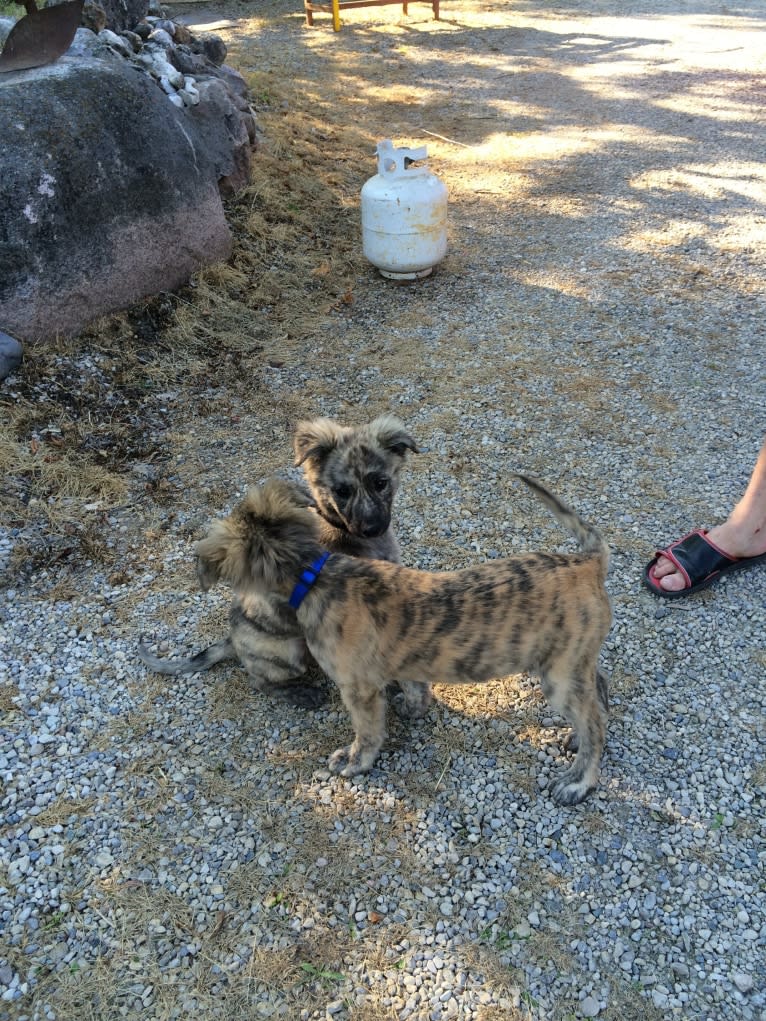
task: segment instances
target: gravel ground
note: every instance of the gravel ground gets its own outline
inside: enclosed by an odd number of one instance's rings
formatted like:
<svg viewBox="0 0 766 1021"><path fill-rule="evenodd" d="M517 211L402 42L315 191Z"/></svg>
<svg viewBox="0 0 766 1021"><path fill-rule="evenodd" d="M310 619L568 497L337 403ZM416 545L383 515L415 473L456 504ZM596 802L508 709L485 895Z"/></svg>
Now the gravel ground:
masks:
<svg viewBox="0 0 766 1021"><path fill-rule="evenodd" d="M439 26L414 3L408 24L392 9L349 13L338 37L323 18L308 32L292 4L278 0L249 21L243 5L229 31L234 65L278 76L286 46L301 47L293 73L308 92L338 75L316 117L347 88L349 114L376 136L429 144L433 166L450 186L451 253L432 278L407 288L384 281L359 257L353 300L318 322L310 342L267 341L251 402L210 380L202 427L180 398L164 441L174 500L152 503L136 466L129 503L104 509L101 528L113 562L57 560L9 581L0 596L0 1019L225 1018L496 1021L501 1018L738 1021L766 1018L766 570L743 571L697 597L664 605L640 588L640 574L654 547L723 517L746 483L764 434L765 158L761 99L766 59L762 17L755 8L655 2L620 9L608 2L547 10L477 3L445 4ZM518 468L538 475L602 529L614 549L608 585L616 617L603 654L613 705L600 789L574 810L554 806L544 787L564 766L559 727L531 678L513 676L459 692L440 686L428 718L409 726L391 718L389 742L371 774L353 782L330 776L324 763L350 726L334 690L315 714L263 700L232 664L180 679L154 677L135 657L137 635L149 631L164 655L185 654L218 636L225 625L227 592L197 592L190 550L208 517L228 510L248 483L290 466L289 424L299 415L326 414L357 423L390 408L403 418L423 447L406 468L395 518L407 564L448 569L531 548L572 549L570 541L509 473ZM0 567L7 569L27 534L18 527L0 529Z"/></svg>

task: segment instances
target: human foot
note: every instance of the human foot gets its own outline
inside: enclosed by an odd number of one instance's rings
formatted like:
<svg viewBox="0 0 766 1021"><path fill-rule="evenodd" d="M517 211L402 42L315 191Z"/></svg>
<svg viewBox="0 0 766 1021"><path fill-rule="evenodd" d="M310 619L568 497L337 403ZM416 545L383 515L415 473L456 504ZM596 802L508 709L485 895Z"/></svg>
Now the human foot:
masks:
<svg viewBox="0 0 766 1021"><path fill-rule="evenodd" d="M754 533L750 530L736 526L727 521L721 525L711 528L704 537L715 547L735 560L759 556L766 553L766 532L759 530ZM651 575L665 591L680 591L687 587L687 581L672 560L664 556L660 555Z"/></svg>
<svg viewBox="0 0 766 1021"><path fill-rule="evenodd" d="M688 534L662 551L647 565L643 579L644 583L654 594L671 598L684 596L715 583L725 572L745 568L766 559L766 531L759 528L754 531L743 528L730 520L708 532L701 529Z"/></svg>

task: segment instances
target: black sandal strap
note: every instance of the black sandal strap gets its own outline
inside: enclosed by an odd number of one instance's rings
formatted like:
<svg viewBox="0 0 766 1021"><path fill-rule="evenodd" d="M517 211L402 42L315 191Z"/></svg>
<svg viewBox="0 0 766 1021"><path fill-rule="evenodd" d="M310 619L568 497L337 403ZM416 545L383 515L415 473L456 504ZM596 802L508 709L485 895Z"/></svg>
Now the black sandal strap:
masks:
<svg viewBox="0 0 766 1021"><path fill-rule="evenodd" d="M695 531L660 552L678 566L688 577L688 587L693 587L706 579L724 567L730 566L738 560L718 550L700 531Z"/></svg>

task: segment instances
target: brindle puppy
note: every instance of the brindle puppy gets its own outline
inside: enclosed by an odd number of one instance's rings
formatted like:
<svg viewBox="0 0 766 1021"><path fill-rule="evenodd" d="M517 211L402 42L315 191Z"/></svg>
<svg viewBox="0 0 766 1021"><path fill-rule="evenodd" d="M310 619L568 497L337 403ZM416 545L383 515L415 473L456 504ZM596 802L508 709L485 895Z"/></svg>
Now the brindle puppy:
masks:
<svg viewBox="0 0 766 1021"><path fill-rule="evenodd" d="M434 573L323 552L317 520L291 487L275 479L251 491L228 518L217 521L196 549L206 578L225 580L241 593L277 592L292 600L309 649L321 667L337 684L354 726L354 743L336 750L329 760L330 771L348 777L370 770L385 738L385 689L394 680L417 683L475 683L511 673L530 671L541 676L543 692L553 707L572 721L579 748L573 764L552 786L552 797L561 804L572 805L584 799L596 787L605 735L608 709L606 680L598 672L598 655L611 624L611 609L605 586L610 551L599 533L532 479L520 475L578 540L585 552L575 555L531 553L454 572Z"/></svg>
<svg viewBox="0 0 766 1021"><path fill-rule="evenodd" d="M388 414L360 427L347 427L325 418L299 422L293 439L297 464L302 464L311 495L303 493L298 499L313 506L322 543L328 548L361 557L399 561L399 546L391 525L392 503L399 484L399 474L408 450L417 451L416 442L397 418ZM305 707L316 707L323 699L321 689L301 679L309 665L305 639L284 593L235 588L228 635L189 659L163 660L151 653L142 640L138 652L144 664L164 675L176 675L206 670L224 659L239 659L255 689ZM408 688L405 707L412 712L426 712L429 692ZM197 571L204 589L212 583L203 566Z"/></svg>
<svg viewBox="0 0 766 1021"><path fill-rule="evenodd" d="M391 415L384 415L367 425L355 428L343 426L327 418L298 422L293 441L296 465L301 465L319 516L321 541L327 548L353 556L400 562L400 547L391 526L392 505L399 483L399 474L408 449L417 452L415 442L398 419Z"/></svg>

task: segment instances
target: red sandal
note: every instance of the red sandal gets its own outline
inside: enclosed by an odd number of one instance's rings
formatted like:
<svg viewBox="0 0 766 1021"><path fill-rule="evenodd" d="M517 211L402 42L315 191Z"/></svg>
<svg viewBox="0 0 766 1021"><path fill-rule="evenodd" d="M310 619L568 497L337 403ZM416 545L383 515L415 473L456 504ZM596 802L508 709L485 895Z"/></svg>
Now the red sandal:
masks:
<svg viewBox="0 0 766 1021"><path fill-rule="evenodd" d="M666 548L657 552L655 557L645 568L642 579L645 586L656 596L669 599L684 597L715 584L725 573L750 567L760 562L766 561L766 553L752 557L740 558L733 557L716 546L707 536L706 529L697 529ZM686 586L681 590L673 591L663 589L653 572L660 555L668 558L675 566L686 582Z"/></svg>

